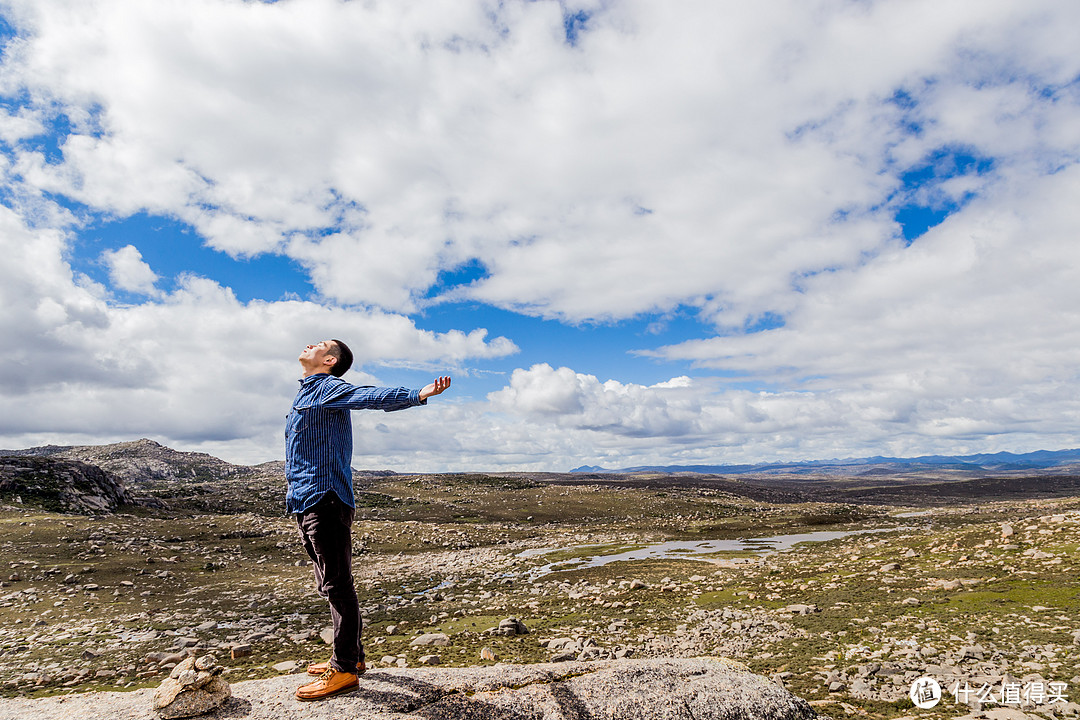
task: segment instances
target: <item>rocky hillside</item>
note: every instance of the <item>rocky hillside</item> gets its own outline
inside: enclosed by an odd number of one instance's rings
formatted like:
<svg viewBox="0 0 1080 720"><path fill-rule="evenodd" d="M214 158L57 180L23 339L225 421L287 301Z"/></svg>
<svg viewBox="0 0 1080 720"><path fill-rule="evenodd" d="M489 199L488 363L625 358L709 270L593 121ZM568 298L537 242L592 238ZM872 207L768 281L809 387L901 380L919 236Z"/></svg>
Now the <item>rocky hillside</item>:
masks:
<svg viewBox="0 0 1080 720"><path fill-rule="evenodd" d="M77 461L35 456L17 457L0 457L0 501L19 504L26 503L41 506L49 510L80 513L98 513L115 511L120 505L132 503L133 497L117 476L94 465Z"/></svg>
<svg viewBox="0 0 1080 720"><path fill-rule="evenodd" d="M114 474L130 485L146 482L185 480L199 482L217 481L246 473L250 468L231 464L205 453L183 452L169 448L149 439L144 438L134 441L102 445L78 446L45 446L16 451L4 451L0 454L27 456L42 456L68 460L75 460L94 465Z"/></svg>
<svg viewBox="0 0 1080 720"><path fill-rule="evenodd" d="M72 461L95 466L116 478L145 499L139 504L154 504L152 498L180 512L258 512L264 514L280 514L283 510L283 462L270 462L255 466L235 465L205 453L178 451L144 438L139 440L105 445L73 446L44 446L20 450L0 450L0 461L22 458L38 458L56 461Z"/></svg>

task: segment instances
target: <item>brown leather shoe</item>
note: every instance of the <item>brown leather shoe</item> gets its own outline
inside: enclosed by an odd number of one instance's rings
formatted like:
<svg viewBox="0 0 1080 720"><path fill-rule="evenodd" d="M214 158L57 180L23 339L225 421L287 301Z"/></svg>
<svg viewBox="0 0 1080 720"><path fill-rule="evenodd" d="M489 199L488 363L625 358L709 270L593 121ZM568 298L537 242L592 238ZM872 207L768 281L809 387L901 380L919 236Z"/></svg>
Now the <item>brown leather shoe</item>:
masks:
<svg viewBox="0 0 1080 720"><path fill-rule="evenodd" d="M328 667L327 670L314 681L297 689L296 694L297 699L306 701L323 699L355 689L359 686L358 678L356 674L340 672Z"/></svg>
<svg viewBox="0 0 1080 720"><path fill-rule="evenodd" d="M329 660L324 662L314 663L307 666L307 672L309 675L318 676L323 674L330 666ZM365 674L366 666L364 662L360 662L357 667L357 675Z"/></svg>

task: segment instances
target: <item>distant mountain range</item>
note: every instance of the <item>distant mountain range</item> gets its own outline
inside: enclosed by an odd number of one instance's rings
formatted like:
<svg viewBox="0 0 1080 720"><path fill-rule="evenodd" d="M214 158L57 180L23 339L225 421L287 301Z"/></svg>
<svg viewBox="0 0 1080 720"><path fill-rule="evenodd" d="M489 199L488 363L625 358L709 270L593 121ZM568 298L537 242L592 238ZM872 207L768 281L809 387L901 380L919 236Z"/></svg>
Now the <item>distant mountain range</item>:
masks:
<svg viewBox="0 0 1080 720"><path fill-rule="evenodd" d="M1080 451L1073 450L902 458L876 457L759 464L641 466L616 469L586 466L567 472L501 472L478 476L498 479L501 484L511 477L540 483L626 487L675 488L698 487L767 502L787 503L798 502L862 503L906 506L932 504L966 503L1080 495ZM284 513L284 462L276 461L253 466L235 465L203 453L177 451L145 438L135 441L93 446L48 446L16 450L0 450L0 506L16 507L29 505L72 512L111 512L134 505L174 514L253 513L276 517ZM354 470L354 478L363 485L378 484L398 476L390 471Z"/></svg>
<svg viewBox="0 0 1080 720"><path fill-rule="evenodd" d="M979 473L1008 473L1038 471L1080 471L1080 448L1055 451L1038 451L1020 454L1005 452L959 456L930 455L912 458L872 457L775 463L715 465L669 465L639 466L611 469L595 466L583 466L572 469L571 473L605 474L610 473L624 474L653 472L664 473L689 473L731 475L745 475L804 474L808 475L835 474L858 475L942 470Z"/></svg>

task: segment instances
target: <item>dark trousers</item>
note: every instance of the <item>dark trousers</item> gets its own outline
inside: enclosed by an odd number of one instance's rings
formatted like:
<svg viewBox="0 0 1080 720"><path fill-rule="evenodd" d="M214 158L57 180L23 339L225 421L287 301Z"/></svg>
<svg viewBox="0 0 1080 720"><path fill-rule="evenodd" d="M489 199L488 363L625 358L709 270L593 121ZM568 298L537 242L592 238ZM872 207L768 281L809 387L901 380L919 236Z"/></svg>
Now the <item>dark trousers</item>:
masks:
<svg viewBox="0 0 1080 720"><path fill-rule="evenodd" d="M352 573L352 553L351 528L355 510L339 499L335 493L330 490L312 507L296 516L299 530L305 548L313 563L318 594L329 601L333 623L334 637L334 650L330 663L333 668L343 672L356 673L358 663L364 660L364 652L361 640L362 620Z"/></svg>

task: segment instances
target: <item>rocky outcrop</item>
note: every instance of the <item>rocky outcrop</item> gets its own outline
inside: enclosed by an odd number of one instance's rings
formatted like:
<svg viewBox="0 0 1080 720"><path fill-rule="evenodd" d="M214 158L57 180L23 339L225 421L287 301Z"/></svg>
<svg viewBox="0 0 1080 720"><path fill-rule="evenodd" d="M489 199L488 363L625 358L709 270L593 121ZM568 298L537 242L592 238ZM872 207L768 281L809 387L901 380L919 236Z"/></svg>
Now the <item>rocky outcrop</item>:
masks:
<svg viewBox="0 0 1080 720"><path fill-rule="evenodd" d="M76 461L93 465L120 479L130 490L139 493L136 504L179 511L235 513L256 511L265 514L280 514L282 507L280 495L265 492L266 488L280 488L283 482L283 465L280 461L254 466L235 465L204 453L176 451L144 437L140 440L102 445L78 446L43 446L21 450L0 450L0 463L6 458L42 457L57 460Z"/></svg>
<svg viewBox="0 0 1080 720"><path fill-rule="evenodd" d="M93 514L115 511L120 505L131 503L133 498L118 477L95 466L77 461L35 456L0 456L0 499L9 503L26 503L40 506L50 510L83 514Z"/></svg>
<svg viewBox="0 0 1080 720"><path fill-rule="evenodd" d="M319 702L316 706L294 700L294 689L308 680L306 674L237 683L232 686L233 696L218 711L206 716L254 720L296 720L317 717L359 717L368 720L575 720L637 720L649 718L672 720L803 720L817 717L808 703L736 662L720 658L652 659L457 668L371 669L363 676L358 690ZM153 718L147 690L125 693L98 693L31 700L9 700L3 709L12 720L60 716L106 720Z"/></svg>
<svg viewBox="0 0 1080 720"><path fill-rule="evenodd" d="M139 440L100 445L76 446L61 446L51 445L19 450L0 450L0 456L19 457L37 456L79 461L97 466L121 478L130 485L156 481L214 482L240 475L252 474L252 468L232 464L205 453L178 451L145 438Z"/></svg>
<svg viewBox="0 0 1080 720"><path fill-rule="evenodd" d="M131 485L157 480L208 482L218 481L245 472L247 468L234 465L204 453L178 451L144 438L139 440L98 446L81 446L65 448L56 452L54 456L66 459L74 459L93 464L115 474Z"/></svg>

